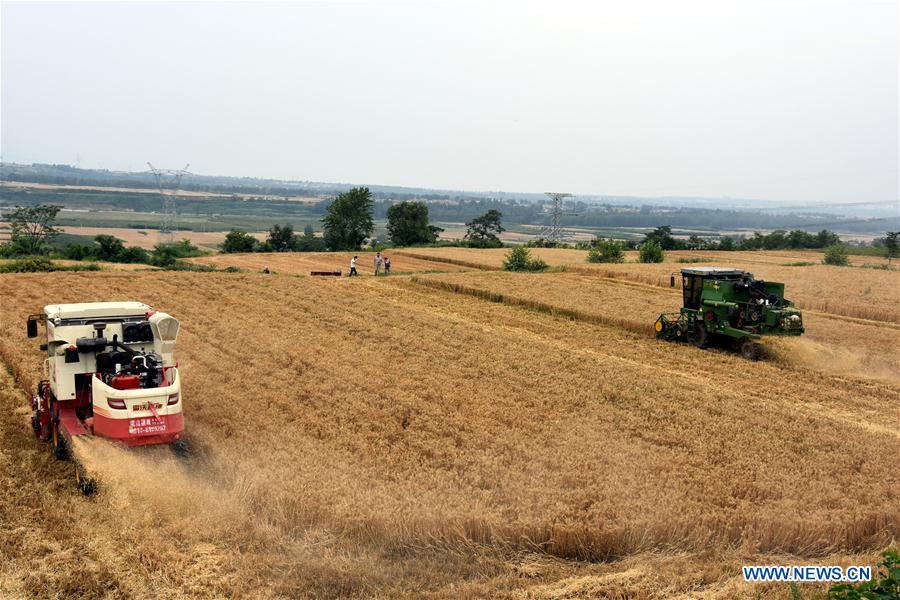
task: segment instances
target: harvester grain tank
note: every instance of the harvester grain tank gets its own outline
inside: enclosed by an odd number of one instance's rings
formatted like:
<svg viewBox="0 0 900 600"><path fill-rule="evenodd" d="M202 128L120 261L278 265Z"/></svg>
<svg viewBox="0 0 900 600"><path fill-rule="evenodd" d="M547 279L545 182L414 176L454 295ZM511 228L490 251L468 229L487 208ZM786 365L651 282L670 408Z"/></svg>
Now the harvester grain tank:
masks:
<svg viewBox="0 0 900 600"><path fill-rule="evenodd" d="M42 313L29 316L27 324L28 337L38 337L38 323L45 323L46 341L40 348L46 352L44 374L31 401L33 430L39 439L50 442L56 458L69 459L72 439L81 436L103 437L130 446L169 444L178 451L184 450L183 400L179 370L174 358L174 348L180 324L175 318L142 303L129 301L47 305ZM84 492L93 484L85 479L82 466L74 459L76 482Z"/></svg>
<svg viewBox="0 0 900 600"><path fill-rule="evenodd" d="M736 269L713 267L697 267L681 269L683 305L679 313L661 314L655 324L657 337L668 340L689 342L704 349L714 337L729 339L749 359L758 359L762 351L757 341L764 336L797 336L804 332L802 314L784 295L784 284L755 279L751 273ZM675 278L673 274L671 283L674 288Z"/></svg>

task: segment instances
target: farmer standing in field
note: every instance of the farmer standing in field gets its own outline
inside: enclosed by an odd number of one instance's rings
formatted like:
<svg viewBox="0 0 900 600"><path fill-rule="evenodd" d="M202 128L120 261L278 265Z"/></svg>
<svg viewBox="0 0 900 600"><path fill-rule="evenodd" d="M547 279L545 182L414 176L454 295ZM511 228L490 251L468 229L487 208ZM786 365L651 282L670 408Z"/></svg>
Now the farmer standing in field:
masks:
<svg viewBox="0 0 900 600"><path fill-rule="evenodd" d="M351 258L350 265L350 271L348 276L353 277L351 276L358 275L356 267L357 260L357 256L356 255Z"/></svg>
<svg viewBox="0 0 900 600"><path fill-rule="evenodd" d="M385 276L390 274L391 265L391 261L389 257L385 256L384 259L384 272Z"/></svg>
<svg viewBox="0 0 900 600"><path fill-rule="evenodd" d="M380 252L376 252L374 259L374 267L375 265L374 275L377 276L381 268L383 260Z"/></svg>

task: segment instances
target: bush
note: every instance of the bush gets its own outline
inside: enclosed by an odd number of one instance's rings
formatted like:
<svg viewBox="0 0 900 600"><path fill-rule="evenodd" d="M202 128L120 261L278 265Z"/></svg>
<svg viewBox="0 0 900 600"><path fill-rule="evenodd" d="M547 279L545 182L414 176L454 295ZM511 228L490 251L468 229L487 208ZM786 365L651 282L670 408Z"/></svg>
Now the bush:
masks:
<svg viewBox="0 0 900 600"><path fill-rule="evenodd" d="M537 239L528 241L524 246L531 248L571 248L571 245L563 242L559 242L543 239L545 238L537 238Z"/></svg>
<svg viewBox="0 0 900 600"><path fill-rule="evenodd" d="M135 246L128 246L123 249L114 262L129 263L149 263L151 259L149 252L143 248Z"/></svg>
<svg viewBox="0 0 900 600"><path fill-rule="evenodd" d="M532 258L529 249L523 246L511 248L504 261L503 266L504 270L511 271L524 271L533 272L545 270L548 266L545 261L539 258Z"/></svg>
<svg viewBox="0 0 900 600"><path fill-rule="evenodd" d="M155 266L164 267L168 267L176 263L177 259L204 255L203 251L191 244L189 240L185 239L180 242L174 243L162 243L155 246L150 263Z"/></svg>
<svg viewBox="0 0 900 600"><path fill-rule="evenodd" d="M174 271L208 272L216 272L220 270L215 267L216 266L204 264L191 263L179 260L172 260L172 262L161 265L157 265L165 270Z"/></svg>
<svg viewBox="0 0 900 600"><path fill-rule="evenodd" d="M28 256L9 263L0 265L0 273L23 273L42 272L65 271L96 271L101 270L99 266L93 263L85 265L76 265L68 266L55 263L46 257L42 256Z"/></svg>
<svg viewBox="0 0 900 600"><path fill-rule="evenodd" d="M62 252L62 256L67 259L74 260L97 260L96 248L92 246L83 244L72 244L65 247Z"/></svg>
<svg viewBox="0 0 900 600"><path fill-rule="evenodd" d="M590 263L622 263L625 261L623 244L612 239L598 241L597 244L591 247L588 253L587 260Z"/></svg>
<svg viewBox="0 0 900 600"><path fill-rule="evenodd" d="M825 255L823 259L824 264L836 266L847 266L849 262L846 248L840 244L835 244L828 246L825 250Z"/></svg>
<svg viewBox="0 0 900 600"><path fill-rule="evenodd" d="M647 241L641 247L639 253L639 262L644 263L660 263L664 261L665 255L659 243L654 241Z"/></svg>
<svg viewBox="0 0 900 600"><path fill-rule="evenodd" d="M900 553L895 549L889 549L881 555L885 558L879 565L871 580L857 585L843 584L832 586L828 592L828 600L884 600L900 598Z"/></svg>

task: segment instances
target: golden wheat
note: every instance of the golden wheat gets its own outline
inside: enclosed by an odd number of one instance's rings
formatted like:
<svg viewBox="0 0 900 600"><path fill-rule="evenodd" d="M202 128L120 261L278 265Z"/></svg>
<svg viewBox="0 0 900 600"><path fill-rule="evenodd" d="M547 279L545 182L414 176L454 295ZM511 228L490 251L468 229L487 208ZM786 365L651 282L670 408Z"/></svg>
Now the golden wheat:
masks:
<svg viewBox="0 0 900 600"><path fill-rule="evenodd" d="M274 253L220 254L189 259L193 263L210 265L220 268L233 267L253 271L260 271L267 266L273 273L295 275L309 275L311 271L339 271L346 276L349 272L349 262L354 255L358 256L357 270L360 275L371 275L374 271L374 252L340 252L336 253L326 252L291 253ZM390 257L392 262L392 274L399 274L426 271L458 271L460 267L386 251L384 255Z"/></svg>
<svg viewBox="0 0 900 600"><path fill-rule="evenodd" d="M40 352L24 335L24 317L50 302L139 298L183 320L178 355L184 374L186 418L200 457L184 466L158 450L123 452L97 441L79 445L80 454L106 483L98 499L86 503L67 491L65 474L29 436L23 397L13 393L3 399L3 451L18 459L6 469L3 513L21 542L3 545L3 585L10 590L37 589L36 595L104 595L109 588L129 597L492 595L590 594L613 570L621 576L654 555L686 554L690 579L677 570L642 571L621 584L627 595L661 597L694 590L734 590L740 559L778 553L809 561L847 552L872 553L900 534L899 479L893 459L900 447L899 387L891 383L829 374L779 362L749 363L729 353L665 344L612 323L579 322L423 285L401 278L320 280L250 274L147 272L0 275L0 356L28 388L40 377ZM48 559L42 545L47 538L53 547L92 559L84 574L74 561ZM600 561L619 557L628 567L620 571ZM708 556L732 552L734 565ZM621 285L631 299L641 288ZM20 566L31 559L38 568L29 572ZM63 511L47 521L58 501Z"/></svg>
<svg viewBox="0 0 900 600"><path fill-rule="evenodd" d="M809 257L807 252L771 254L767 252L699 252L695 254L711 260L693 265L674 262L685 252L668 254L667 262L654 264L635 263L635 252L626 253L626 262L621 264L587 264L585 251L564 249L531 249L533 254L543 259L551 266L562 267L570 271L618 278L669 288L671 275L675 274L676 287L680 287L680 279L677 275L681 268L704 265L741 268L753 273L758 279L785 282L787 297L803 308L841 316L900 323L900 272L852 267L838 267L815 264L810 266L790 267L781 262L794 254ZM415 257L490 270L501 269L507 249L432 248L415 250Z"/></svg>

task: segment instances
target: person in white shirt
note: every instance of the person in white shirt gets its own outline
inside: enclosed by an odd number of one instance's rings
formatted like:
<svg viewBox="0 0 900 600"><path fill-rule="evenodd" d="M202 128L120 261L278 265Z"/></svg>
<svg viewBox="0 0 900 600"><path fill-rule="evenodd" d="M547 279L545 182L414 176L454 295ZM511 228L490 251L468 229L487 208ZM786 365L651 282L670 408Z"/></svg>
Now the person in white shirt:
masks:
<svg viewBox="0 0 900 600"><path fill-rule="evenodd" d="M382 265L383 260L380 252L376 252L374 260L374 268L375 266L374 275L376 276L378 275Z"/></svg>
<svg viewBox="0 0 900 600"><path fill-rule="evenodd" d="M350 265L350 269L349 276L351 276L358 275L356 265L358 256L354 256L351 258Z"/></svg>

